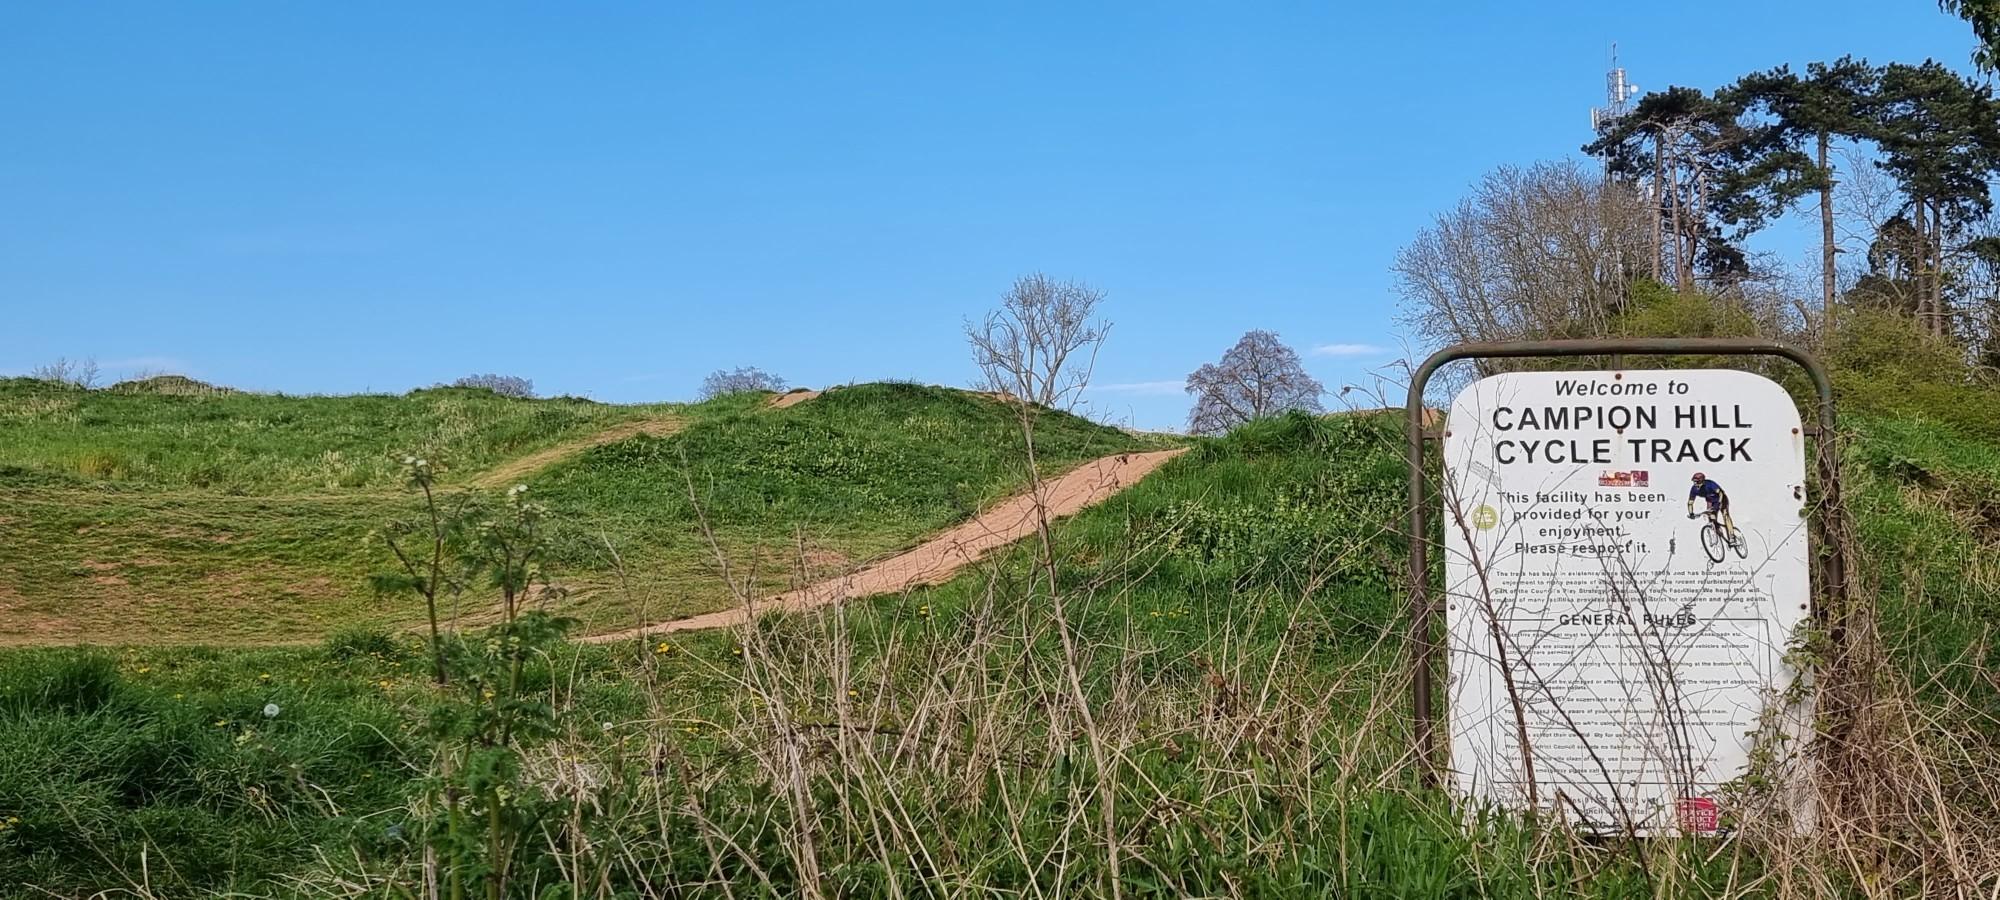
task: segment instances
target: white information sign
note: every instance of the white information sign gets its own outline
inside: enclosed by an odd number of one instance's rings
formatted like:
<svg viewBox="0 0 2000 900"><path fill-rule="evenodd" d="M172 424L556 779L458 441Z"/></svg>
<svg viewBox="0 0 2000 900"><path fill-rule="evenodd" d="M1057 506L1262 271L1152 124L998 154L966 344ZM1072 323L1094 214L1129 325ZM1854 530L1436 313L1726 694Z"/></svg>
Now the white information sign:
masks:
<svg viewBox="0 0 2000 900"><path fill-rule="evenodd" d="M1730 370L1509 373L1482 379L1460 392L1450 408L1443 447L1451 763L1458 791L1474 800L1517 810L1537 806L1596 830L1711 833L1729 828L1728 782L1745 774L1758 740L1797 728L1796 713L1780 699L1794 678L1785 656L1810 602L1803 437L1799 412L1784 389L1760 375Z"/></svg>

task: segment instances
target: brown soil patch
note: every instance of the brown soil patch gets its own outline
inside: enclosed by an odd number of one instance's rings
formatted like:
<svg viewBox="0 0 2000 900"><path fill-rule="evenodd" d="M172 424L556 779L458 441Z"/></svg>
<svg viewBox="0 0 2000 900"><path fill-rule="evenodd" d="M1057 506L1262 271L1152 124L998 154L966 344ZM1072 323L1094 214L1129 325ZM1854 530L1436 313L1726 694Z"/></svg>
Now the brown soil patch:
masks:
<svg viewBox="0 0 2000 900"><path fill-rule="evenodd" d="M804 389L797 389L775 397L769 401L769 407L773 409L781 409L788 408L821 396L823 392L818 390Z"/></svg>
<svg viewBox="0 0 2000 900"><path fill-rule="evenodd" d="M1070 515L1112 496L1184 451L1180 448L1162 451L1120 454L1095 460L1042 485L1039 498L1034 494L1022 494L1007 500L908 551L840 576L758 601L756 609L806 610L845 601L942 583L986 554L1035 532L1038 505L1045 508L1050 519ZM750 609L738 608L585 638L592 642L609 642L652 634L744 625L750 618Z"/></svg>
<svg viewBox="0 0 2000 900"><path fill-rule="evenodd" d="M128 586L128 582L120 573L121 567L118 563L106 562L94 560L85 560L80 567L90 572L89 581L97 586Z"/></svg>
<svg viewBox="0 0 2000 900"><path fill-rule="evenodd" d="M642 435L665 437L677 432L686 424L679 417L665 416L620 424L583 438L567 442L507 461L499 466L473 477L467 482L468 486L489 488L508 486L567 458L595 447Z"/></svg>
<svg viewBox="0 0 2000 900"><path fill-rule="evenodd" d="M25 597L19 593L10 585L4 582L0 582L0 611L10 610L25 603Z"/></svg>

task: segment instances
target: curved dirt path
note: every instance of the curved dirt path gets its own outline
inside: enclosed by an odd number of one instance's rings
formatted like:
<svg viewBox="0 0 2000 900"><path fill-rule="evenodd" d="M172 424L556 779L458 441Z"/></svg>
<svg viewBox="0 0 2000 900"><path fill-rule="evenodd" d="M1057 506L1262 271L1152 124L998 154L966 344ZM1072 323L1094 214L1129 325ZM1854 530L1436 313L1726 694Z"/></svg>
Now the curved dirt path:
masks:
<svg viewBox="0 0 2000 900"><path fill-rule="evenodd" d="M467 480L464 484L473 487L501 487L547 468L571 456L596 447L644 434L656 437L666 437L679 431L686 423L677 416L659 416L619 424L589 435L508 460Z"/></svg>
<svg viewBox="0 0 2000 900"><path fill-rule="evenodd" d="M785 409L816 398L822 395L823 391L811 389L795 389L773 397L767 405L772 409Z"/></svg>
<svg viewBox="0 0 2000 900"><path fill-rule="evenodd" d="M1002 502L910 550L864 566L851 573L760 600L755 605L758 611L811 609L848 600L899 592L915 586L940 584L990 552L1034 533L1037 524L1035 494L1021 494ZM1096 459L1042 485L1041 499L1051 519L1074 514L1132 485L1187 448L1120 454ZM585 642L604 643L655 634L735 626L748 622L750 610L740 607L646 626L585 637Z"/></svg>

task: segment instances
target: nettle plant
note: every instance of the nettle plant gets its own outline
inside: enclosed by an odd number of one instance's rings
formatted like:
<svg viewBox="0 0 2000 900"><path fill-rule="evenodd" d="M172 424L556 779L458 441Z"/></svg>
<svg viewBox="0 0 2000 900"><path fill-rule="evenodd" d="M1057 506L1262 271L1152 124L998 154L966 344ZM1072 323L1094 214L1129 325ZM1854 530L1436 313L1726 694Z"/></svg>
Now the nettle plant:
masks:
<svg viewBox="0 0 2000 900"><path fill-rule="evenodd" d="M497 506L472 496L440 497L430 461L406 456L410 487L423 497L422 517L392 524L383 533L402 570L376 577L377 589L420 597L426 608L436 687L419 731L433 742L436 757L418 830L410 836L425 847L426 879L437 877L450 897L463 896L468 888L491 897L507 896L509 882L533 853L531 841L555 809L555 802L523 775L523 755L559 734L562 714L547 691L551 661L574 623L547 610L563 593L542 567L549 550L548 509L529 500L525 484L510 488ZM467 599L496 595L499 607L479 617L494 616L495 623L468 634L456 628L456 611ZM439 611L445 602L454 608L448 620Z"/></svg>

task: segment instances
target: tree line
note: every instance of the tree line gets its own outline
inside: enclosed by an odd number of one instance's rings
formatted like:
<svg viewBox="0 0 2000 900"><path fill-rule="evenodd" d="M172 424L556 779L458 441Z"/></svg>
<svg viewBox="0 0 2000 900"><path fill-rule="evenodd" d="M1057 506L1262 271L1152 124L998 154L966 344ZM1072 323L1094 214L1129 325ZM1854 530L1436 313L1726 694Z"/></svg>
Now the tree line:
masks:
<svg viewBox="0 0 2000 900"><path fill-rule="evenodd" d="M1810 63L1801 73L1784 66L1750 74L1711 92L1680 86L1643 96L1629 114L1609 120L1584 151L1605 160L1608 172L1652 202L1649 278L1686 289L1708 287L1725 291L1754 274L1742 241L1809 197L1814 199L1819 221L1822 328L1836 329L1840 287L1835 204L1841 173L1832 149L1838 141L1890 179L1900 202L1874 223L1867 242L1866 271L1847 286L1855 301L1900 309L1934 336L1965 336L1974 326L1990 326L1996 301L1993 274L2000 269L2000 238L1991 226L1991 180L2000 173L2000 106L1990 86L1937 63L1873 65L1847 56L1830 63Z"/></svg>
<svg viewBox="0 0 2000 900"><path fill-rule="evenodd" d="M2000 223L1995 222L1991 184L2000 174L2000 104L1990 84L1936 62L1875 64L1843 56L1835 61L1754 71L1711 90L1680 85L1645 95L1624 114L1604 121L1584 149L1599 165L1572 160L1503 168L1488 176L1462 204L1440 216L1399 254L1394 267L1414 330L1439 343L1609 334L1628 323L1646 283L1721 300L1759 333L1784 333L1822 346L1835 342L1844 311L1893 313L1930 338L1959 346L1971 363L2000 366ZM1816 263L1792 270L1746 243L1789 213L1808 210L1817 219Z"/></svg>

